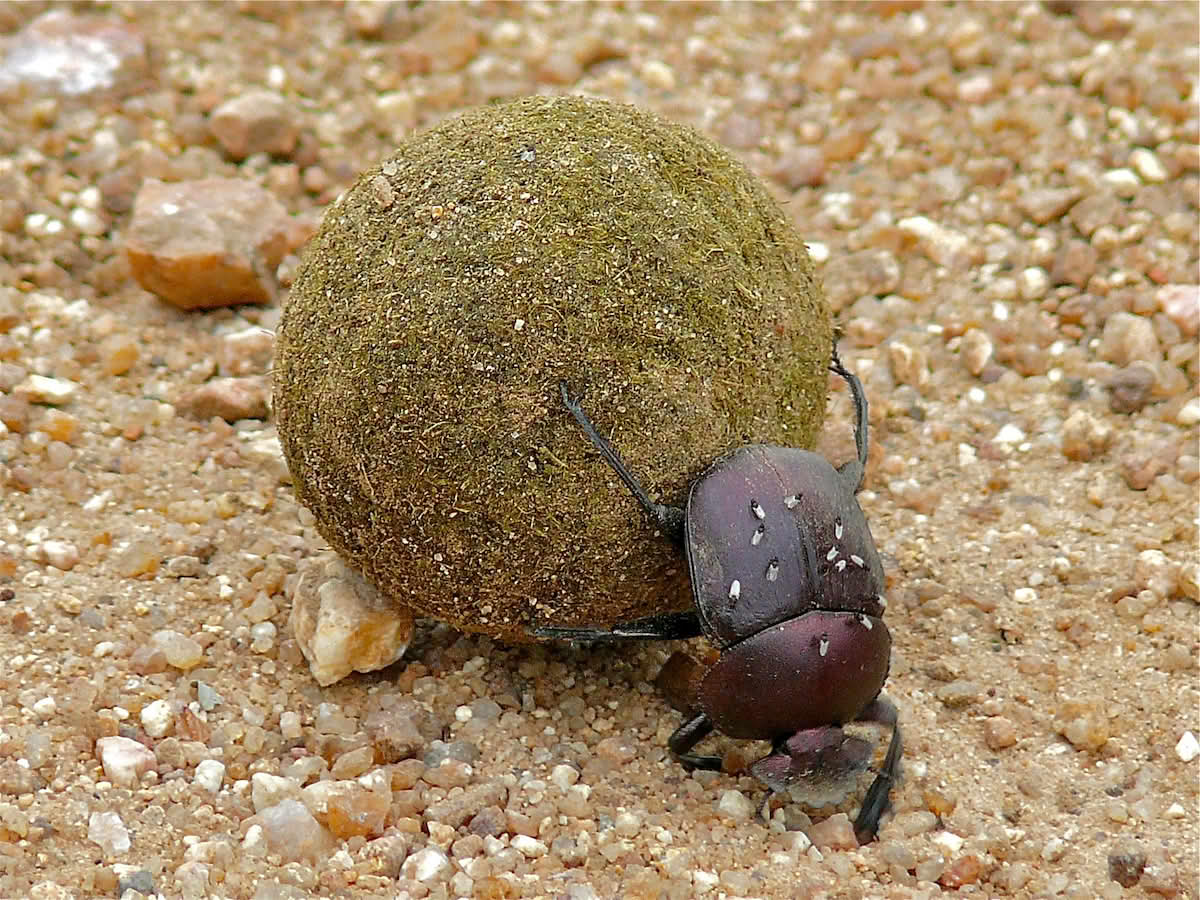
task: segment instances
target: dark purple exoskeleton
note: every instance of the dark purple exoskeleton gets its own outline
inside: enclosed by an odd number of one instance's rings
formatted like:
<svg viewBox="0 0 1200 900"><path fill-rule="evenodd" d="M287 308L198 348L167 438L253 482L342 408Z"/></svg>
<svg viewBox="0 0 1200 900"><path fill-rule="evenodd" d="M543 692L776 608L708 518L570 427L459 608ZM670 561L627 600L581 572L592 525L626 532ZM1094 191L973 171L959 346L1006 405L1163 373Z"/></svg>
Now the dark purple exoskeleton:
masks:
<svg viewBox="0 0 1200 900"><path fill-rule="evenodd" d="M862 843L874 837L899 766L901 742L895 706L879 694L889 670L891 637L882 617L885 606L883 567L856 495L863 479L868 452L867 402L859 379L842 366L835 351L830 369L847 380L855 403L857 456L836 470L823 456L806 450L769 445L747 445L716 461L693 483L684 509L654 503L562 383L562 400L590 440L659 527L685 547L696 609L646 618L605 630L581 628L541 628L538 637L580 640L709 638L721 654L699 682L696 713L673 733L668 742L672 755L686 767L720 770L721 758L691 754L691 749L714 729L733 738L771 740L772 752L752 765L750 770L774 790L782 790L812 772L833 775L861 770L870 758L870 744L844 733L841 726L852 721L874 721L894 728L887 755L862 804L854 829Z"/></svg>

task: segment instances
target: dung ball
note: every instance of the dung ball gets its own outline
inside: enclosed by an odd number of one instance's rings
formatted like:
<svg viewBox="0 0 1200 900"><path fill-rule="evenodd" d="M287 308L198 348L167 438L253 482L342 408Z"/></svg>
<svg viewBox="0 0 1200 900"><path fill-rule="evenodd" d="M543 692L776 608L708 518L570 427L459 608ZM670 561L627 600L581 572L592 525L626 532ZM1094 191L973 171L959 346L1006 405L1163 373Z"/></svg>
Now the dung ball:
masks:
<svg viewBox="0 0 1200 900"><path fill-rule="evenodd" d="M463 629L520 641L534 625L605 625L682 608L690 601L685 558L652 525L561 404L558 385L564 379L652 497L683 506L690 485L716 457L752 441L811 448L824 417L831 341L831 316L802 239L764 187L741 163L699 133L629 105L579 97L531 97L480 108L412 137L335 202L309 245L281 316L274 370L276 423L298 498L311 510L323 538L393 601Z"/></svg>

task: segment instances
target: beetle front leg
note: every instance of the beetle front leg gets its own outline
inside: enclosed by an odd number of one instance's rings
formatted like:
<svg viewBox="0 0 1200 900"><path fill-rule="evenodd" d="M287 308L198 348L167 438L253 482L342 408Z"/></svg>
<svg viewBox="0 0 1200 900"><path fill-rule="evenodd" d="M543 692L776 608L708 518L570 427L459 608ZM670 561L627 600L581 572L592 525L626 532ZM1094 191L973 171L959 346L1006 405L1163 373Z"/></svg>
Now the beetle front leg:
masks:
<svg viewBox="0 0 1200 900"><path fill-rule="evenodd" d="M722 758L714 756L702 756L689 753L692 747L711 733L714 725L704 713L699 713L679 726L668 739L668 747L673 757L688 770L699 769L717 771L722 770Z"/></svg>
<svg viewBox="0 0 1200 900"><path fill-rule="evenodd" d="M750 766L750 772L775 791L785 791L792 785L815 774L822 778L839 781L865 768L869 762L872 746L868 741L844 733L840 726L828 725L799 731L784 741L777 742L771 753Z"/></svg>
<svg viewBox="0 0 1200 900"><path fill-rule="evenodd" d="M893 733L884 762L868 790L854 824L855 835L861 845L874 839L878 829L880 819L890 804L890 792L898 773L902 750L901 730L895 718L895 710L892 706L893 718L892 724Z"/></svg>

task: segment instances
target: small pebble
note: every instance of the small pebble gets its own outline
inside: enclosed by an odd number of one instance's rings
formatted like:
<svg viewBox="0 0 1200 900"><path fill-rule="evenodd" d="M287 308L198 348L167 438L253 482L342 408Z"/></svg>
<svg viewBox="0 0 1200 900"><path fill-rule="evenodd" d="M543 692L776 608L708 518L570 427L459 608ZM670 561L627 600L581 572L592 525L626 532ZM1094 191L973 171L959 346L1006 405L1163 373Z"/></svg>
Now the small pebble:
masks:
<svg viewBox="0 0 1200 900"><path fill-rule="evenodd" d="M547 847L545 843L529 836L518 834L511 839L510 845L519 851L527 858L532 859L541 857L545 855L547 851Z"/></svg>
<svg viewBox="0 0 1200 900"><path fill-rule="evenodd" d="M355 671L368 672L391 665L403 654L413 633L414 625L411 612L383 598L375 588L346 566L335 555L307 560L301 568L292 593L292 608L289 625L315 679L323 686L331 684Z"/></svg>
<svg viewBox="0 0 1200 900"><path fill-rule="evenodd" d="M221 789L226 771L226 766L218 760L207 759L197 764L194 777L194 783L210 793L215 795Z"/></svg>
<svg viewBox="0 0 1200 900"><path fill-rule="evenodd" d="M154 877L152 873L145 869L139 869L120 877L118 884L118 889L122 898L130 891L147 896L153 896L155 892Z"/></svg>
<svg viewBox="0 0 1200 900"><path fill-rule="evenodd" d="M1130 415L1139 412L1150 403L1157 380L1156 372L1152 364L1142 361L1136 361L1118 370L1106 385L1110 393L1110 408L1114 413Z"/></svg>
<svg viewBox="0 0 1200 900"><path fill-rule="evenodd" d="M156 631L151 637L151 641L164 655L168 665L186 671L196 667L204 660L203 648L197 641L176 631L168 629Z"/></svg>
<svg viewBox="0 0 1200 900"><path fill-rule="evenodd" d="M717 804L718 812L738 822L747 822L755 815L756 810L753 802L740 791L733 789L722 791Z"/></svg>
<svg viewBox="0 0 1200 900"><path fill-rule="evenodd" d="M277 805L289 798L298 798L300 791L300 785L291 778L271 774L263 772L255 772L251 779L251 797L253 806L256 812L260 812L266 809Z"/></svg>
<svg viewBox="0 0 1200 900"><path fill-rule="evenodd" d="M895 817L894 824L906 837L912 837L932 831L938 825L938 817L932 812L925 810L915 810L911 812L901 813Z"/></svg>
<svg viewBox="0 0 1200 900"><path fill-rule="evenodd" d="M844 813L839 813L811 826L807 831L808 835L814 846L823 849L846 850L858 848L859 844L854 832L853 825Z"/></svg>
<svg viewBox="0 0 1200 900"><path fill-rule="evenodd" d="M1158 362L1162 357L1160 346L1151 321L1143 317L1124 312L1117 312L1106 321L1100 340L1100 345L1097 352L1100 358L1123 367L1137 361Z"/></svg>
<svg viewBox="0 0 1200 900"><path fill-rule="evenodd" d="M962 336L961 345L961 356L964 365L972 375L979 376L992 360L994 349L993 342L987 333L977 328L971 328Z"/></svg>
<svg viewBox="0 0 1200 900"><path fill-rule="evenodd" d="M813 187L821 185L825 180L827 164L823 153L819 148L808 146L800 146L784 153L770 170L771 176L789 190L795 191L805 187Z"/></svg>
<svg viewBox="0 0 1200 900"><path fill-rule="evenodd" d="M915 238L919 249L929 260L937 265L949 268L958 268L966 264L970 258L971 241L965 234L942 225L924 216L915 216L899 220L896 225L901 231Z"/></svg>
<svg viewBox="0 0 1200 900"><path fill-rule="evenodd" d="M1183 427L1190 427L1200 423L1200 398L1194 396L1181 406L1176 416L1176 422Z"/></svg>
<svg viewBox="0 0 1200 900"><path fill-rule="evenodd" d="M100 737L96 743L96 749L107 778L115 784L124 787L131 787L135 785L142 774L154 770L157 762L155 755L149 748L135 740L120 736Z"/></svg>
<svg viewBox="0 0 1200 900"><path fill-rule="evenodd" d="M231 423L247 419L265 419L269 412L269 387L262 377L245 377L241 378L218 378L182 393L177 399L175 405L180 415L204 421L217 417Z"/></svg>
<svg viewBox="0 0 1200 900"><path fill-rule="evenodd" d="M1192 284L1167 284L1157 289L1156 298L1159 307L1163 312L1181 331L1186 337L1194 337L1200 329L1200 285Z"/></svg>
<svg viewBox="0 0 1200 900"><path fill-rule="evenodd" d="M128 852L131 847L129 832L118 813L112 811L92 812L88 820L88 840L98 845L106 856L116 856Z"/></svg>
<svg viewBox="0 0 1200 900"><path fill-rule="evenodd" d="M963 856L953 860L944 870L937 882L944 887L955 890L967 885L977 883L984 870L983 863L979 857L971 852Z"/></svg>
<svg viewBox="0 0 1200 900"><path fill-rule="evenodd" d="M640 73L642 79L649 86L657 90L670 91L676 87L676 77L671 67L665 63L657 60L650 60L643 64Z"/></svg>
<svg viewBox="0 0 1200 900"><path fill-rule="evenodd" d="M1133 197L1142 186L1142 182L1137 173L1129 168L1122 167L1107 171L1101 176L1102 180L1118 197L1127 198Z"/></svg>
<svg viewBox="0 0 1200 900"><path fill-rule="evenodd" d="M14 394L27 398L29 402L57 406L68 404L76 397L80 390L80 384L66 379L50 377L35 374L29 376L26 380L14 388Z"/></svg>
<svg viewBox="0 0 1200 900"><path fill-rule="evenodd" d="M1076 701L1069 701L1062 706L1056 723L1060 733L1079 750L1097 751L1107 742L1110 734L1108 718L1096 703Z"/></svg>
<svg viewBox="0 0 1200 900"><path fill-rule="evenodd" d="M290 154L296 143L300 118L294 108L280 95L270 90L252 89L217 106L210 116L210 125L213 134L228 154L237 161L256 153L284 156Z"/></svg>
<svg viewBox="0 0 1200 900"><path fill-rule="evenodd" d="M127 335L110 335L100 342L100 367L102 372L108 376L120 376L131 370L137 363L140 354L137 341Z"/></svg>
<svg viewBox="0 0 1200 900"><path fill-rule="evenodd" d="M851 253L840 253L831 257L825 267L823 276L829 301L835 312L839 312L864 296L883 296L893 293L900 285L903 270L897 256L889 250L868 249Z"/></svg>
<svg viewBox="0 0 1200 900"><path fill-rule="evenodd" d="M439 848L427 846L406 859L402 868L402 873L405 877L424 885L429 885L438 883L448 879L453 870L453 865L446 853Z"/></svg>
<svg viewBox="0 0 1200 900"><path fill-rule="evenodd" d="M1014 723L1009 719L1002 716L993 716L985 720L984 725L985 742L991 750L1001 750L1015 745L1018 740Z"/></svg>
<svg viewBox="0 0 1200 900"><path fill-rule="evenodd" d="M1190 762L1200 755L1200 742L1191 731L1185 731L1175 746L1175 752L1179 759L1186 763Z"/></svg>
<svg viewBox="0 0 1200 900"><path fill-rule="evenodd" d="M579 773L575 767L564 764L559 764L552 769L550 775L550 780L564 792L572 785L578 781Z"/></svg>
<svg viewBox="0 0 1200 900"><path fill-rule="evenodd" d="M946 868L946 861L941 855L935 855L919 861L914 871L916 879L923 882L936 882L941 878Z"/></svg>
<svg viewBox="0 0 1200 900"><path fill-rule="evenodd" d="M1068 417L1062 425L1061 449L1064 456L1072 460L1086 462L1104 453L1112 443L1113 431L1109 426L1086 410L1077 408Z"/></svg>
<svg viewBox="0 0 1200 900"><path fill-rule="evenodd" d="M1135 170L1142 180L1148 183L1160 183L1167 180L1168 174L1166 169L1153 151L1146 148L1139 147L1134 149L1130 154L1130 162Z"/></svg>
<svg viewBox="0 0 1200 900"><path fill-rule="evenodd" d="M312 815L299 799L289 798L258 813L258 824L261 828L261 837L270 851L289 861L312 860L324 858L332 848L333 842L332 836ZM247 831L247 841L251 837Z"/></svg>
<svg viewBox="0 0 1200 900"><path fill-rule="evenodd" d="M174 722L174 712L170 701L159 699L152 702L143 707L140 713L140 720L147 735L153 738L163 737L167 734Z"/></svg>
<svg viewBox="0 0 1200 900"><path fill-rule="evenodd" d="M893 376L898 383L908 385L919 390L927 385L930 377L927 356L923 350L909 345L898 340L893 340L888 344L889 360Z"/></svg>
<svg viewBox="0 0 1200 900"><path fill-rule="evenodd" d="M1139 882L1146 865L1146 855L1140 851L1118 851L1109 854L1107 861L1108 875L1111 880L1126 888L1132 888Z"/></svg>
<svg viewBox="0 0 1200 900"><path fill-rule="evenodd" d="M1043 225L1061 217L1082 197L1082 192L1074 188L1056 188L1052 189L1039 189L1023 192L1018 201L1018 205L1033 222L1039 225Z"/></svg>
<svg viewBox="0 0 1200 900"><path fill-rule="evenodd" d="M208 683L201 681L197 681L196 686L196 697L197 701L206 712L210 712L214 709L222 702L223 698Z"/></svg>
<svg viewBox="0 0 1200 900"><path fill-rule="evenodd" d="M340 755L334 762L331 768L331 775L336 779L350 779L355 778L364 773L374 764L374 749L369 745L352 750Z"/></svg>

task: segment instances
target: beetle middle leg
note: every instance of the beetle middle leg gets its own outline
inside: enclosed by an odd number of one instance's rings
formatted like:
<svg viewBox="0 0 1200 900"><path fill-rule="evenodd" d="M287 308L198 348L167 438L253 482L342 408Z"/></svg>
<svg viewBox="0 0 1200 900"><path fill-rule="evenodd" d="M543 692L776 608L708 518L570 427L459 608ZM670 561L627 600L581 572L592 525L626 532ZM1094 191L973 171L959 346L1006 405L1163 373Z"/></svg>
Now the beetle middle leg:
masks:
<svg viewBox="0 0 1200 900"><path fill-rule="evenodd" d="M702 635L702 627L695 611L683 611L653 616L615 625L609 629L547 626L531 629L530 633L536 638L551 640L590 641L643 640L672 640L693 638Z"/></svg>
<svg viewBox="0 0 1200 900"><path fill-rule="evenodd" d="M684 518L683 508L668 506L654 502L634 477L616 450L607 439L600 435L580 405L579 399L571 397L566 381L560 381L559 387L562 400L592 443L664 534L677 542L682 542Z"/></svg>
<svg viewBox="0 0 1200 900"><path fill-rule="evenodd" d="M701 756L687 752L713 731L713 724L705 713L698 713L679 726L668 739L668 747L673 757L686 768L718 771L722 770L722 758L714 756Z"/></svg>

